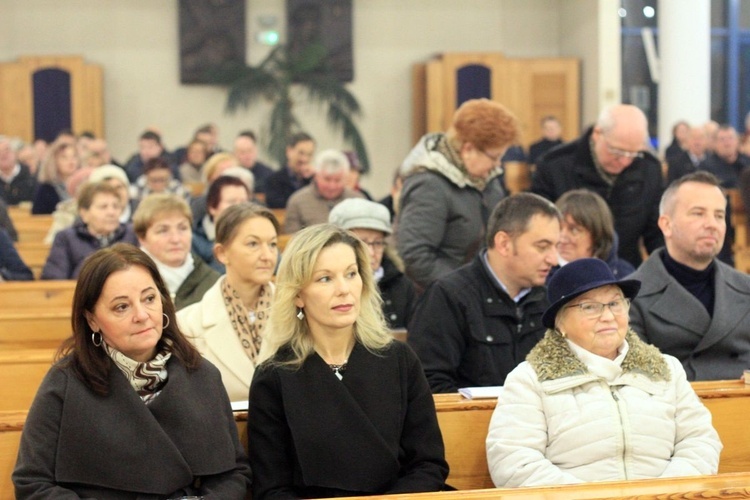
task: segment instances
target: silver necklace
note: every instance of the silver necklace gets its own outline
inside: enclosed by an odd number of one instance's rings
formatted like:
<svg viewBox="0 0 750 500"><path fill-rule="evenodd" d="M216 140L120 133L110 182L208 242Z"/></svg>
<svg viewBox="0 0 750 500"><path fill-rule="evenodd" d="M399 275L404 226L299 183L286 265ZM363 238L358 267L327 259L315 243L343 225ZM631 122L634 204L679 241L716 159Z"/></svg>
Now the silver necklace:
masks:
<svg viewBox="0 0 750 500"><path fill-rule="evenodd" d="M337 378L340 380L344 379L343 378L342 371L343 373L346 369L348 361L348 359L341 364L329 364L329 366L332 370Z"/></svg>

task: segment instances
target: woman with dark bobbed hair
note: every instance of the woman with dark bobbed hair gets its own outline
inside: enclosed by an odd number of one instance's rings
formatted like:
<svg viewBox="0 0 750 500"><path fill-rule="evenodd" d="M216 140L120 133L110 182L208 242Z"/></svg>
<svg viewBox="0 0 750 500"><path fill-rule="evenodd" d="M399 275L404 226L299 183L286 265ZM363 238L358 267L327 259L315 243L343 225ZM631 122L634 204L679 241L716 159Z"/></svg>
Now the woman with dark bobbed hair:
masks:
<svg viewBox="0 0 750 500"><path fill-rule="evenodd" d="M43 381L26 419L13 478L17 498L92 498L129 499L184 498L192 495L226 499L244 499L250 482L250 472L218 370L200 355L178 330L173 303L154 263L145 253L132 245L118 244L92 254L83 265L75 290L72 314L73 335L67 339L56 356L56 362Z"/></svg>
<svg viewBox="0 0 750 500"><path fill-rule="evenodd" d="M582 258L597 258L607 263L615 277L622 278L634 272L634 267L628 262L618 256L618 238L614 228L614 221L609 207L604 199L596 193L585 189L577 189L566 192L555 202L562 215L560 240L558 244L559 264L563 265ZM547 277L548 282L560 266L555 266Z"/></svg>
<svg viewBox="0 0 750 500"><path fill-rule="evenodd" d="M515 116L501 104L485 99L475 99L464 102L454 114L451 127L446 133L426 134L411 151L400 168L405 180L401 194L396 239L398 252L404 261L406 273L419 288L424 288L433 281L466 263L474 257L484 243L484 230L489 213L505 194L499 179L501 160L509 146L516 142L518 137L518 125Z"/></svg>

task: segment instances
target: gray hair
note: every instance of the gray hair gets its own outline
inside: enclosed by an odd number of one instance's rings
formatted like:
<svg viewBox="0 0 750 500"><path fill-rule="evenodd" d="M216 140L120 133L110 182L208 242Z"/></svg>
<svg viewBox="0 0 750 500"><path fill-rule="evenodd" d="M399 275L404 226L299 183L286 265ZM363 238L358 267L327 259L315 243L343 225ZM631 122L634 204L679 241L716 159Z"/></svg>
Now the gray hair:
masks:
<svg viewBox="0 0 750 500"><path fill-rule="evenodd" d="M229 168L222 172L221 176L229 176L237 178L243 182L246 186L251 196L254 191L254 176L252 172L248 169L240 166L234 166Z"/></svg>
<svg viewBox="0 0 750 500"><path fill-rule="evenodd" d="M328 149L319 153L315 159L314 165L316 173L317 172L332 174L341 172L348 173L350 169L350 164L348 158L340 151L332 149Z"/></svg>

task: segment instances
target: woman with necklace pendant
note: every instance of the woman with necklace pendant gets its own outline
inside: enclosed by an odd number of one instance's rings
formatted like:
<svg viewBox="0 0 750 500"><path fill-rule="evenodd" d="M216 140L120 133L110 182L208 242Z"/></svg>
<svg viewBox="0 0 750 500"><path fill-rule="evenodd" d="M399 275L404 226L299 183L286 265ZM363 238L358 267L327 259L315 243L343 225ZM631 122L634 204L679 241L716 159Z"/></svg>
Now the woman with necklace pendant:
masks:
<svg viewBox="0 0 750 500"><path fill-rule="evenodd" d="M179 311L177 317L181 329L203 356L220 369L225 387L231 401L246 401L260 349L262 334L268 320L268 314L274 292L272 280L278 257L277 242L279 223L270 210L255 204L243 203L228 208L219 216L216 226L216 241L214 252L219 262L226 266L226 275L218 280L205 294L201 301Z"/></svg>
<svg viewBox="0 0 750 500"><path fill-rule="evenodd" d="M444 489L448 471L442 438L435 413L434 402L418 359L407 345L393 340L385 324L365 245L354 234L326 223L300 230L287 246L279 271L270 321L262 347L261 362L250 387L248 424L254 500L276 497L309 498L437 491Z"/></svg>

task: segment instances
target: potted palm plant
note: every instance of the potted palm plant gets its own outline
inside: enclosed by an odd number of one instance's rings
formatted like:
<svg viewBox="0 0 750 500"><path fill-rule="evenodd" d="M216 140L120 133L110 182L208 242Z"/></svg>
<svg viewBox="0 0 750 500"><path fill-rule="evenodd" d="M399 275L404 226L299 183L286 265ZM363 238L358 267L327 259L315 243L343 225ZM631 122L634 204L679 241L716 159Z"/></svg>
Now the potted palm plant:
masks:
<svg viewBox="0 0 750 500"><path fill-rule="evenodd" d="M334 75L327 63L327 50L322 44L314 43L293 54L283 45L276 46L258 66L237 65L227 66L216 72L215 81L229 85L226 109L232 114L241 108L246 109L263 100L271 103L269 138L264 144L271 156L281 164L285 163L285 150L287 139L302 128L294 112L295 99L303 97L325 109L328 124L340 133L358 155L364 171L370 168L365 144L354 121L361 116L361 109L356 99Z"/></svg>

